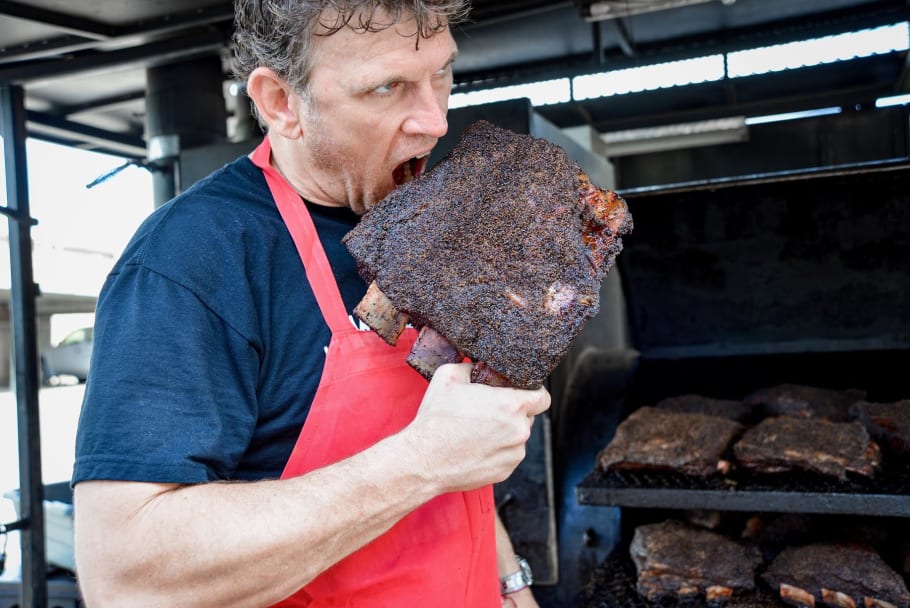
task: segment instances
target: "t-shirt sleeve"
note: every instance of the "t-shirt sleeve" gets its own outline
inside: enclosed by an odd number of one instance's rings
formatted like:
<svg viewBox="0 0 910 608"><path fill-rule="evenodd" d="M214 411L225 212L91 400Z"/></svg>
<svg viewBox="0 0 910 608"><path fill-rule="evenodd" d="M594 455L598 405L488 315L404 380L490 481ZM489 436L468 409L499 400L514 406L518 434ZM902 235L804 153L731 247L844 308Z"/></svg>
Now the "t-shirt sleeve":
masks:
<svg viewBox="0 0 910 608"><path fill-rule="evenodd" d="M141 265L126 265L109 277L99 299L96 317L94 353L77 435L73 484L86 480L122 480L173 483L192 483L230 479L250 440L257 418L256 388L260 357L250 340L228 324L189 289Z"/></svg>

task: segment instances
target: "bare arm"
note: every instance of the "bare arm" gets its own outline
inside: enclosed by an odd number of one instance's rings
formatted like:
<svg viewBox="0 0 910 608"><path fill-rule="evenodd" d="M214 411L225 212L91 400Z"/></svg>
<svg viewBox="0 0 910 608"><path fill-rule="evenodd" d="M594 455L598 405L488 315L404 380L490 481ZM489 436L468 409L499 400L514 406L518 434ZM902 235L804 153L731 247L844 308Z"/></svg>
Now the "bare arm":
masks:
<svg viewBox="0 0 910 608"><path fill-rule="evenodd" d="M515 556L515 552L508 532L497 513L496 522L497 561L500 578L519 571L519 566ZM538 608L537 603L530 588L526 588L503 597L503 606L509 608Z"/></svg>
<svg viewBox="0 0 910 608"><path fill-rule="evenodd" d="M448 365L437 370L414 421L406 429L345 460L294 479L241 483L214 483L189 486L120 482L82 482L75 489L75 542L78 574L83 595L89 608L112 606L224 606L251 607L271 605L297 590L322 571L390 528L401 517L438 494L483 486L506 478L522 459L533 416L549 407L547 392L493 388L469 383L470 365Z"/></svg>

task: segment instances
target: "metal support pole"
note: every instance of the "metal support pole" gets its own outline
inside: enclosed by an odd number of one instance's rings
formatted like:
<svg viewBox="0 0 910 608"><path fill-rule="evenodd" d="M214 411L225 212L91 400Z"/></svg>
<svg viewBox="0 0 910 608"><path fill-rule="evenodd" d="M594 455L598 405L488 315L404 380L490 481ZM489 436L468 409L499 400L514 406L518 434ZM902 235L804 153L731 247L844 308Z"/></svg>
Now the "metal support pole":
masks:
<svg viewBox="0 0 910 608"><path fill-rule="evenodd" d="M30 230L33 222L30 217L25 146L26 134L26 117L23 88L17 85L0 86L0 133L3 137L7 202L5 215L9 217L9 238L11 273L11 306L13 333L19 452L20 516L29 523L21 532L22 564L21 605L25 608L46 608L48 603L45 544L45 523L43 505L44 491L41 472L40 434L38 400L38 364L36 318L36 289L33 277Z"/></svg>
<svg viewBox="0 0 910 608"><path fill-rule="evenodd" d="M147 87L146 110L147 160L159 167L153 173L154 203L157 208L190 185L181 183L180 156L183 150L227 141L227 111L223 85L224 77L221 58L213 55L151 67L146 72Z"/></svg>

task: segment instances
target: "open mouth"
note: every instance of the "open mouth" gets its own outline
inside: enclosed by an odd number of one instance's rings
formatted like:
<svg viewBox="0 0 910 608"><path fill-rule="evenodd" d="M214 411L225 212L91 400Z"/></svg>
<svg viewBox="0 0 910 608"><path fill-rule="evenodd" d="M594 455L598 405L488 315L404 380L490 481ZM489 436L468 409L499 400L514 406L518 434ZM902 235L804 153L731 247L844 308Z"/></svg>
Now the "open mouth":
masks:
<svg viewBox="0 0 910 608"><path fill-rule="evenodd" d="M422 156L413 158L399 165L393 172L393 180L397 187L408 182L422 174L427 164L429 157L429 153Z"/></svg>

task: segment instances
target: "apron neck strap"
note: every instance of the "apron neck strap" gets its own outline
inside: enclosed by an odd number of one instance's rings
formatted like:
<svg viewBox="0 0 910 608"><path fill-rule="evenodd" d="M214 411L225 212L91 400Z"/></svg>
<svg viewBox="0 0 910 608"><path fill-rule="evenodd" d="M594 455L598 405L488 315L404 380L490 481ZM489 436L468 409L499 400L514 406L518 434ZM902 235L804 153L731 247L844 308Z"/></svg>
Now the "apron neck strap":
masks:
<svg viewBox="0 0 910 608"><path fill-rule="evenodd" d="M252 162L262 170L274 200L281 216L292 237L306 272L307 277L324 318L333 334L352 327L332 270L318 236L312 219L301 197L270 163L271 149L267 135L251 155Z"/></svg>

